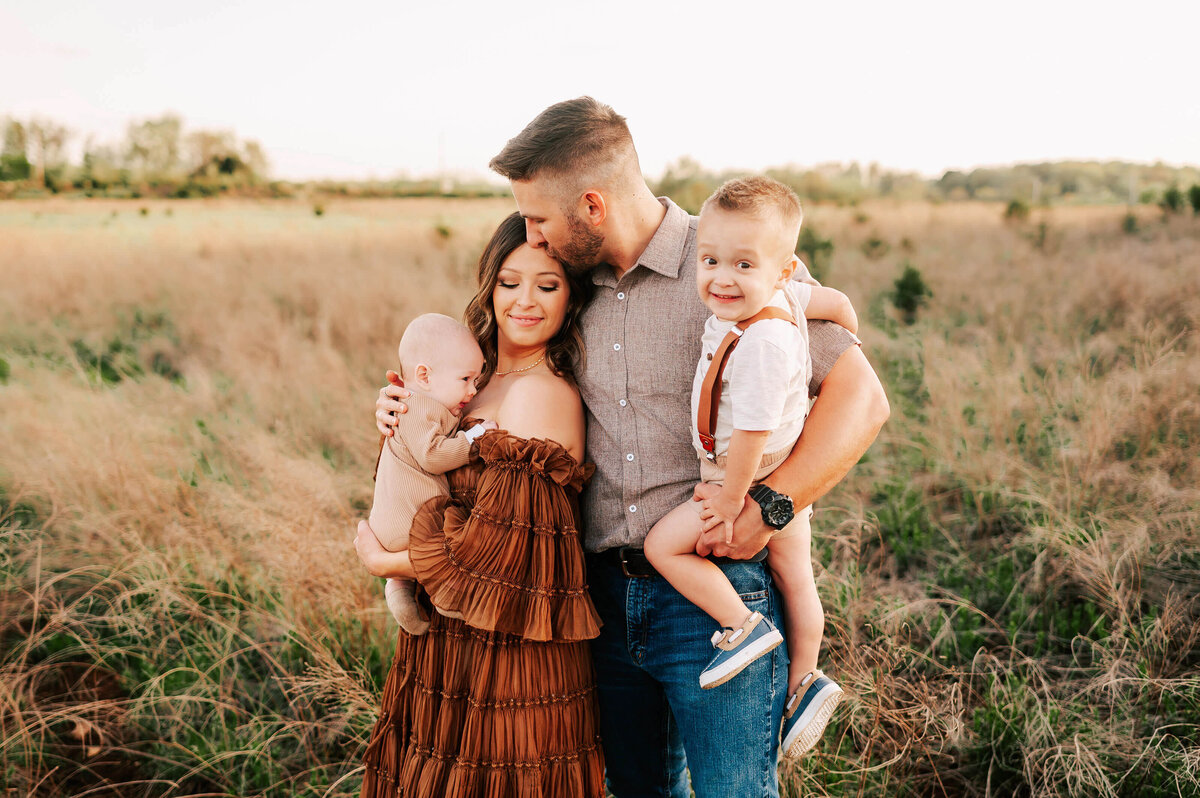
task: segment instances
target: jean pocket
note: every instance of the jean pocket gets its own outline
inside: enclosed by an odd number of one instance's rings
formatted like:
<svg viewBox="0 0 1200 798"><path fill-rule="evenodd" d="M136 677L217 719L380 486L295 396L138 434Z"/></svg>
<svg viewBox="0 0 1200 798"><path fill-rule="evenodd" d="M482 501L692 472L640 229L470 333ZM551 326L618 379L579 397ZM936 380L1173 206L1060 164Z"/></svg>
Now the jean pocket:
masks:
<svg viewBox="0 0 1200 798"><path fill-rule="evenodd" d="M749 606L750 605L756 602L761 602L765 604L768 598L767 591L762 590L745 593L739 593L738 595L741 600Z"/></svg>

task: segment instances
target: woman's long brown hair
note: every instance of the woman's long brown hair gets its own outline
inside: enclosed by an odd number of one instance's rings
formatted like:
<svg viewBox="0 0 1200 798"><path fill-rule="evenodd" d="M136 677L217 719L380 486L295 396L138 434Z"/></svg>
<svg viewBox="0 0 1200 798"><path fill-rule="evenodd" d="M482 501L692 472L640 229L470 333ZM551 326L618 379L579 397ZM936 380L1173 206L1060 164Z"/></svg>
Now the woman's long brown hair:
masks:
<svg viewBox="0 0 1200 798"><path fill-rule="evenodd" d="M500 271L507 258L526 241L525 222L517 211L501 222L480 257L477 273L478 290L464 312L464 322L475 337L485 357L485 365L477 384L481 388L487 384L496 370L497 358L497 326L494 308L493 295ZM583 367L585 354L583 341L578 326L579 313L591 297L592 283L588 275L574 275L564 267L563 271L568 289L568 303L562 325L547 345L547 362L554 374L574 381L577 370Z"/></svg>

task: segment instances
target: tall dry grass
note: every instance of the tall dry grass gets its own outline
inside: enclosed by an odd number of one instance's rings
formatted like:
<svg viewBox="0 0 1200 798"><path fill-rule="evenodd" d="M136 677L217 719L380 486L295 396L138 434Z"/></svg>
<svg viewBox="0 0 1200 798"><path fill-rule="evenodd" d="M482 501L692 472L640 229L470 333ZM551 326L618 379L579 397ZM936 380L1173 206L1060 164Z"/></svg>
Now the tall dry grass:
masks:
<svg viewBox="0 0 1200 798"><path fill-rule="evenodd" d="M374 396L405 322L426 309L458 314L468 297L470 271L488 232L511 207L504 201L406 200L330 204L321 217L304 203L13 203L0 206L0 356L9 368L0 385L0 778L13 795L348 795L356 792L359 758L391 652L392 634L376 583L359 570L349 541L370 500ZM828 622L825 667L847 687L847 702L818 751L784 774L792 795L1192 795L1200 793L1200 608L1200 485L1199 222L1144 211L1137 236L1122 233L1122 208L1040 208L1027 223L1004 223L1000 205L878 204L808 208L808 222L836 245L827 281L849 293L863 317L866 350L888 387L894 414L876 446L819 511L816 546ZM903 324L886 296L906 259L920 270L934 295L913 326Z"/></svg>

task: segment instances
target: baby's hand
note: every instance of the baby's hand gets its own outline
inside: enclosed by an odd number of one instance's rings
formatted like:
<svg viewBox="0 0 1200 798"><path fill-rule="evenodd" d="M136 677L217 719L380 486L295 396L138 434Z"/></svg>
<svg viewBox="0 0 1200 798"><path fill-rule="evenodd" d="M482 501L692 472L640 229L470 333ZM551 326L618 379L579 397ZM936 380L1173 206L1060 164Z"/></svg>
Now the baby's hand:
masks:
<svg viewBox="0 0 1200 798"><path fill-rule="evenodd" d="M469 442L473 443L487 431L498 429L496 422L490 420L486 420L476 424L463 432Z"/></svg>
<svg viewBox="0 0 1200 798"><path fill-rule="evenodd" d="M702 507L700 516L703 523L703 530L706 531L718 525L723 524L725 528L725 541L727 545L733 543L733 536L734 522L741 511L744 504L744 497L740 501L721 492L711 499L702 502Z"/></svg>

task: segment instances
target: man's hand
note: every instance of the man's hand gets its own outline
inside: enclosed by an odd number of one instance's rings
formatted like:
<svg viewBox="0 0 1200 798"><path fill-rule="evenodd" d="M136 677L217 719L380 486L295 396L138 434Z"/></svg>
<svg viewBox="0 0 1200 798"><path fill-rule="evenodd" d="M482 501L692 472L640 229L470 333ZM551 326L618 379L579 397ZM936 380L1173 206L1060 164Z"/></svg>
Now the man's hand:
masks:
<svg viewBox="0 0 1200 798"><path fill-rule="evenodd" d="M389 437L394 436L395 428L399 422L399 415L407 412L407 405L400 400L410 397L410 391L405 389L398 373L390 370L386 373L389 384L380 389L379 396L376 403L375 417L377 427L382 435Z"/></svg>
<svg viewBox="0 0 1200 798"><path fill-rule="evenodd" d="M706 557L710 554L733 559L750 559L765 547L776 530L762 522L761 507L752 499L746 496L742 510L738 515L734 524L733 544L725 543L723 528L718 526L703 533L698 540L695 550L698 555ZM694 499L707 501L717 496L720 491L720 486L698 483L694 489Z"/></svg>

